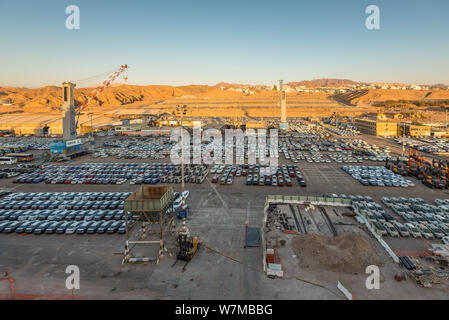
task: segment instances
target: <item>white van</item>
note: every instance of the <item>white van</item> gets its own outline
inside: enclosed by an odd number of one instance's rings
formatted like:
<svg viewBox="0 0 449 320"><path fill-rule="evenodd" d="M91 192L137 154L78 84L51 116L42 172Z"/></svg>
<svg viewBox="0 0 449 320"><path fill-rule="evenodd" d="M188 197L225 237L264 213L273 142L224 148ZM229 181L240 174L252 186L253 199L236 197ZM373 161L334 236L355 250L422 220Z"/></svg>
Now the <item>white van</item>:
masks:
<svg viewBox="0 0 449 320"><path fill-rule="evenodd" d="M17 163L17 158L11 157L0 157L0 164L13 164Z"/></svg>

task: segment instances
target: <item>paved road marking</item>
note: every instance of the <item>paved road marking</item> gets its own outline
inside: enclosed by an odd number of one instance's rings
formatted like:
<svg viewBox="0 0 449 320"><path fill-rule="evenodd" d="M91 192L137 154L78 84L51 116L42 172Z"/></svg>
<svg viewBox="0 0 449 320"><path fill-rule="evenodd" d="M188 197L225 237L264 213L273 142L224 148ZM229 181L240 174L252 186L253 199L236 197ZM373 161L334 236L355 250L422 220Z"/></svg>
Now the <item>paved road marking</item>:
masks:
<svg viewBox="0 0 449 320"><path fill-rule="evenodd" d="M206 179L209 183L212 189L216 194L222 203L224 208L227 210L229 210L229 208L226 203L225 201L216 188L208 179Z"/></svg>

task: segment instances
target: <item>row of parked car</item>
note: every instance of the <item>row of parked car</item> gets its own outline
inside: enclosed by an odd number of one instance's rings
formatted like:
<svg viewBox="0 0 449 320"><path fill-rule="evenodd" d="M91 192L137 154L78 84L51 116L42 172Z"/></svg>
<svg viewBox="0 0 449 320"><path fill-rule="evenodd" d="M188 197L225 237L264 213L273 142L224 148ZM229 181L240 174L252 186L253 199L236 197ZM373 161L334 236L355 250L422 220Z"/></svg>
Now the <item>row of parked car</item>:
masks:
<svg viewBox="0 0 449 320"><path fill-rule="evenodd" d="M447 139L441 138L428 138L430 137L418 139L412 138L405 138L401 137L394 140L401 146L405 144L407 148L410 147L419 151L424 152L436 154L443 153L447 153L449 150L449 143Z"/></svg>
<svg viewBox="0 0 449 320"><path fill-rule="evenodd" d="M44 182L48 184L123 184L127 182L138 185L144 184L173 183L181 183L181 166L169 163L87 163L82 165L70 166L59 166L51 165L35 171L31 173L23 175L13 180L13 183L39 183ZM185 182L202 183L208 174L207 166L203 165L190 165L185 165Z"/></svg>
<svg viewBox="0 0 449 320"><path fill-rule="evenodd" d="M23 150L49 150L50 148L50 143L51 143L53 139L51 138L26 137L20 137L18 136L14 137L10 136L12 137L2 137L2 144L5 145L19 146L23 148Z"/></svg>
<svg viewBox="0 0 449 320"><path fill-rule="evenodd" d="M326 127L327 130L337 135L342 136L356 136L361 133L359 131L352 128L346 127L342 125L338 126L331 126L333 125Z"/></svg>
<svg viewBox="0 0 449 320"><path fill-rule="evenodd" d="M314 137L303 137L300 139L289 138L281 144L280 149L286 159L296 163L300 160L304 160L310 163L330 163L333 161L339 163L361 163L364 161L384 161L388 155L384 152L379 150L370 150L365 148L359 148L357 144L352 145L346 141L344 143L338 139L325 139Z"/></svg>
<svg viewBox="0 0 449 320"><path fill-rule="evenodd" d="M124 218L123 202L132 193L128 192L41 192L39 193L8 193L0 202L0 233L14 233L55 234L114 233L126 233Z"/></svg>
<svg viewBox="0 0 449 320"><path fill-rule="evenodd" d="M445 208L427 204L422 198L403 198L405 197L398 198L392 197L394 198L383 197L382 200L386 206L390 207L392 210L408 223L415 225L425 233L424 237L428 239L436 238L437 239L441 239L449 235L449 211Z"/></svg>
<svg viewBox="0 0 449 320"><path fill-rule="evenodd" d="M237 166L227 165L223 167L212 168L210 172L217 173L223 173L220 178L216 175L212 176L211 183L219 183L225 185L232 185L235 177L246 177L246 185L259 185L263 186L267 185L274 186L293 186L292 178L296 178L298 182L301 186L306 187L307 184L300 171L297 165L283 165L276 168L272 168L265 166L244 164Z"/></svg>
<svg viewBox="0 0 449 320"><path fill-rule="evenodd" d="M382 166L341 166L342 170L349 174L355 179L365 186L378 186L397 187L401 187L405 188L414 186L414 183L410 180L406 179L400 175L395 173L388 169Z"/></svg>
<svg viewBox="0 0 449 320"><path fill-rule="evenodd" d="M106 233L113 234L115 233L122 234L126 233L126 228L125 221L117 221L111 220L107 221L103 220L97 221L69 221L29 220L12 221L7 220L5 221L0 221L0 233L8 233L49 234L95 234L93 233L102 234Z"/></svg>
<svg viewBox="0 0 449 320"><path fill-rule="evenodd" d="M410 212L404 215L404 211L393 208L399 204L394 204L387 196L381 199L386 205L392 208L394 212L404 219L405 223L399 222L397 218L388 213L378 204L373 201L361 201L353 202L353 204L364 217L369 221L376 232L382 236L399 237L409 237L431 239L440 239L444 241L447 241L449 234L449 225L446 223L439 220L437 224L427 219L421 219L421 216L412 214ZM423 200L419 198L413 198L418 199Z"/></svg>
<svg viewBox="0 0 449 320"><path fill-rule="evenodd" d="M86 163L81 165L68 166L48 165L31 173L25 174L13 180L13 183L36 183L45 182L49 184L123 184L128 180L140 175L144 176L158 173L149 164L141 163Z"/></svg>
<svg viewBox="0 0 449 320"><path fill-rule="evenodd" d="M274 173L266 171L264 172L263 167L259 173L249 173L245 185L254 185L277 186L281 187L285 186L290 187L294 184L292 180L295 177L301 187L306 187L307 184L300 171L297 165L284 165L278 167Z"/></svg>
<svg viewBox="0 0 449 320"><path fill-rule="evenodd" d="M194 183L201 184L206 178L209 173L208 165L194 164L188 164L184 166L184 183ZM172 170L171 170L166 174L162 176L161 181L163 183L182 183L182 175L181 166L177 166Z"/></svg>
<svg viewBox="0 0 449 320"><path fill-rule="evenodd" d="M84 220L89 221L93 220L97 221L102 220L122 220L124 216L123 211L119 209L111 210L83 210L75 211L77 210L58 209L54 210L50 209L44 210L18 210L0 209L0 221L7 220L13 221L30 220L42 220L57 221L68 220L66 221L75 220L79 221Z"/></svg>
<svg viewBox="0 0 449 320"><path fill-rule="evenodd" d="M358 208L358 211L370 222L372 227L379 235L384 236L397 237L401 236L404 237L408 237L412 236L418 238L424 237L422 232L421 234L419 227L412 224L402 224L396 220L397 219L385 212L385 210L378 204L373 201L368 202L357 202L356 204L352 203Z"/></svg>
<svg viewBox="0 0 449 320"><path fill-rule="evenodd" d="M132 192L38 192L24 193L21 192L17 193L10 193L1 201L18 200L92 200L123 200L130 196Z"/></svg>
<svg viewBox="0 0 449 320"><path fill-rule="evenodd" d="M97 200L93 201L87 200L37 200L39 201L31 200L12 200L8 201L2 200L4 201L0 201L0 209L5 209L24 210L28 209L35 210L57 209L76 210L90 210L88 209L96 210L100 209L105 210L123 209L124 200Z"/></svg>
<svg viewBox="0 0 449 320"><path fill-rule="evenodd" d="M108 140L103 144L104 148L96 149L92 157L101 157L105 158L110 157L114 157L118 159L134 159L132 158L141 159L162 159L168 156L172 147L172 143L168 137L156 136L142 136L140 137L126 137L126 139L122 139L118 138L113 140Z"/></svg>

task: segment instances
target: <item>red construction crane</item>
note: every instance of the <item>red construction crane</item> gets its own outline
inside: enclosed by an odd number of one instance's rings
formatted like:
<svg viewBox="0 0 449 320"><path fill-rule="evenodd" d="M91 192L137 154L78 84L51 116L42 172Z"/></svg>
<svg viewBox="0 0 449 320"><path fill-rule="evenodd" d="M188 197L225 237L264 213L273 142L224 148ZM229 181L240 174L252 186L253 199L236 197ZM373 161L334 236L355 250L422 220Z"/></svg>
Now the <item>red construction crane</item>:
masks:
<svg viewBox="0 0 449 320"><path fill-rule="evenodd" d="M79 107L77 117L75 124L75 128L77 128L80 115L82 110L86 108L89 103L93 100L96 99L98 94L104 91L105 87L106 88L116 79L128 69L128 65L126 63L125 65L121 65L120 68L111 75L105 80L101 83L95 87L95 89L90 92L85 98L83 104ZM124 77L125 82L128 78L129 77Z"/></svg>

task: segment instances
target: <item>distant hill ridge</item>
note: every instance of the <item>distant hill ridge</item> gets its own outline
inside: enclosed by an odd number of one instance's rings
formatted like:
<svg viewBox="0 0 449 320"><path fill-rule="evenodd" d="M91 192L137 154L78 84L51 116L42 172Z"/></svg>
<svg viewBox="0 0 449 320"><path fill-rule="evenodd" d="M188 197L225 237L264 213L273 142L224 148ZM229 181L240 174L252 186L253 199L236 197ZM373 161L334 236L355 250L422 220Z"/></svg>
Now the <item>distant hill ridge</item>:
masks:
<svg viewBox="0 0 449 320"><path fill-rule="evenodd" d="M107 88L98 95L98 99L92 102L90 107L100 106L141 105L148 105L168 99L178 99L182 97L195 97L199 99L240 99L249 98L247 93L236 90L222 90L221 87L232 88L253 87L262 88L266 85L249 85L221 82L213 86L207 85L188 85L184 86L152 85L145 86L121 84L117 83ZM57 86L47 86L33 89L2 86L0 90L0 96L2 100L11 100L14 105L29 108L42 108L56 110L62 103L61 88ZM363 95L343 97L345 103L354 104L362 103L367 104L380 101L400 99L409 100L425 99L429 98L436 99L447 99L449 91L445 90L438 91L439 88L443 89L446 85L436 84L428 91L398 90L371 90ZM319 87L333 87L348 86L362 83L346 79L316 79L286 83L292 87L304 86L308 88ZM91 92L93 88L75 88L75 99L77 104L81 104L86 96ZM255 89L251 97L258 98L274 97L274 92Z"/></svg>

